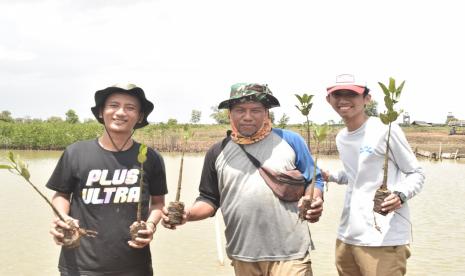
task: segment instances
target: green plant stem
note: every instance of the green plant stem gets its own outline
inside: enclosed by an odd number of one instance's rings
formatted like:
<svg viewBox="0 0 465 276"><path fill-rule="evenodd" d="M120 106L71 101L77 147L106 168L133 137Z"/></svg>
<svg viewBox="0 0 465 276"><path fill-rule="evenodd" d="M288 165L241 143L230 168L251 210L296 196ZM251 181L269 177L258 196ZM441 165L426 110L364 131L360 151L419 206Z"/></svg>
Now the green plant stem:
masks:
<svg viewBox="0 0 465 276"><path fill-rule="evenodd" d="M143 163L141 163L141 165L140 174L141 174L139 182L139 198L137 208L137 222L140 223L141 221L141 213L142 203L143 185L143 178L144 172Z"/></svg>
<svg viewBox="0 0 465 276"><path fill-rule="evenodd" d="M175 201L179 203L181 190L182 178L183 168L184 156L185 150L183 149L181 157L180 169L179 172L178 183L177 188L176 197Z"/></svg>
<svg viewBox="0 0 465 276"><path fill-rule="evenodd" d="M388 131L388 136L386 144L386 150L384 158L383 177L383 181L381 186L380 189L385 190L387 190L387 186L388 170L388 160L390 145L389 147L390 141L391 123L390 121Z"/></svg>
<svg viewBox="0 0 465 276"><path fill-rule="evenodd" d="M313 200L314 189L316 180L317 168L317 164L319 156L319 145L320 143L317 139L316 144L316 152L315 157L314 168L313 172L312 181L309 187L309 192L310 200Z"/></svg>
<svg viewBox="0 0 465 276"><path fill-rule="evenodd" d="M310 134L310 124L309 119L307 114L306 118L307 130L307 146L310 152L310 137L311 139Z"/></svg>
<svg viewBox="0 0 465 276"><path fill-rule="evenodd" d="M308 190L308 194L311 201L313 198L314 190L316 179L317 168L316 166L318 158L319 157L315 157L315 160L313 174L312 181L309 186Z"/></svg>
<svg viewBox="0 0 465 276"><path fill-rule="evenodd" d="M52 209L56 215L61 221L66 222L64 218L61 214L56 208L44 194L28 179L24 177L23 177L32 187L35 191L39 193L39 194L49 205ZM15 166L15 170L21 175L21 171L16 167Z"/></svg>

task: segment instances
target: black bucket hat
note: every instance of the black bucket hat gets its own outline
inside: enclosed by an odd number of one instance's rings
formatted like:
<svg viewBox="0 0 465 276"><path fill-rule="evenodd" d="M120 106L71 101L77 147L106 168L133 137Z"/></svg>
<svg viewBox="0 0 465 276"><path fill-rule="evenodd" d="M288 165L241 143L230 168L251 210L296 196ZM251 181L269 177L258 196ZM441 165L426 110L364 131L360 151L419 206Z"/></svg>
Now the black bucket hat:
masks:
<svg viewBox="0 0 465 276"><path fill-rule="evenodd" d="M99 123L104 124L103 118L100 117L100 110L108 96L114 93L123 93L137 97L141 103L141 111L144 115L143 120L135 125L134 129L142 128L148 124L147 118L154 108L153 103L146 99L144 91L139 87L133 84L117 84L95 92L95 106L90 109Z"/></svg>
<svg viewBox="0 0 465 276"><path fill-rule="evenodd" d="M255 83L237 83L231 86L230 97L229 99L224 101L219 104L218 109L229 109L235 104L244 102L249 101L255 101L260 102L267 108L271 108L280 106L279 100L273 96L271 91L267 85L263 85Z"/></svg>

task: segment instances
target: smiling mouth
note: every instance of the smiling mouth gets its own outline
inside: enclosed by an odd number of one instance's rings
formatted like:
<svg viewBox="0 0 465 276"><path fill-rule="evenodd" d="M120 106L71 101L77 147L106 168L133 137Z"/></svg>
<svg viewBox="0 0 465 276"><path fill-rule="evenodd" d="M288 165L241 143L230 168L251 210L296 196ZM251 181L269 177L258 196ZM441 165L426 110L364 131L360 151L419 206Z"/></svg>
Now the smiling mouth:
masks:
<svg viewBox="0 0 465 276"><path fill-rule="evenodd" d="M113 122L119 125L122 124L126 123L127 121L126 120L114 119Z"/></svg>

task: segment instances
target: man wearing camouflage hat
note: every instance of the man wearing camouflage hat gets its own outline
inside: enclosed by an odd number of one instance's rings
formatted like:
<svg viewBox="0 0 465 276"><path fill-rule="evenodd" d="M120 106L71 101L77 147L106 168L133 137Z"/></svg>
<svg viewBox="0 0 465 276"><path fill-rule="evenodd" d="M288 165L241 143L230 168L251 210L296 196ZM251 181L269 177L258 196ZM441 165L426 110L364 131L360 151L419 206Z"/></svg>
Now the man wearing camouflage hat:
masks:
<svg viewBox="0 0 465 276"><path fill-rule="evenodd" d="M299 210L298 205L302 195L293 201L285 201L277 197L265 181L258 169L259 165L254 164L248 155L253 156L262 166L281 172L297 169L303 175L302 192L312 179L314 163L311 155L302 137L288 130L272 128L269 109L280 105L267 86L253 83L238 83L231 87L230 98L219 104L219 109L228 109L232 132L225 139L211 147L206 155L199 188L200 194L191 208L186 208L183 222L201 220L215 215L217 209L221 208L226 228L225 233L227 241L227 253L232 262L236 275L312 275L310 256L309 252L313 248L308 223L300 221L298 216ZM323 209L323 184L318 170L318 175L312 208L307 213L305 218L311 222L318 221ZM167 216L166 208L164 208L163 225L168 228L174 229Z"/></svg>

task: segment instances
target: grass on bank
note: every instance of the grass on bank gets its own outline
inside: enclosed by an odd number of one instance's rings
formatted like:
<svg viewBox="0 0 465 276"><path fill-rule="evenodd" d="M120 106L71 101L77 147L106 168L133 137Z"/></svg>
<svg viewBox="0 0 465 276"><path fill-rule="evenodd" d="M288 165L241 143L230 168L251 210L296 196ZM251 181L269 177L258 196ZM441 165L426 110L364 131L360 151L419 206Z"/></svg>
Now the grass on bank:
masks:
<svg viewBox="0 0 465 276"><path fill-rule="evenodd" d="M66 122L40 122L24 123L6 122L0 121L0 148L5 149L48 150L62 150L67 146L77 141L97 138L103 133L103 126L96 122L70 124ZM136 140L164 152L180 152L183 145L183 134L184 124L170 124L161 123L149 125L136 131L134 135ZM439 143L452 149L465 147L465 135L448 135L450 129L446 127L433 127L410 126L402 127L410 143L414 147L437 149ZM205 152L210 146L224 138L230 125L222 125L214 124L210 125L194 124L188 124L193 134L186 147L186 152ZM321 144L321 154L336 154L335 135L344 126L340 125L332 125L327 138ZM305 138L305 129L303 125L289 125L285 128L296 132ZM311 148L315 146L311 140ZM421 147L428 144L427 148Z"/></svg>

